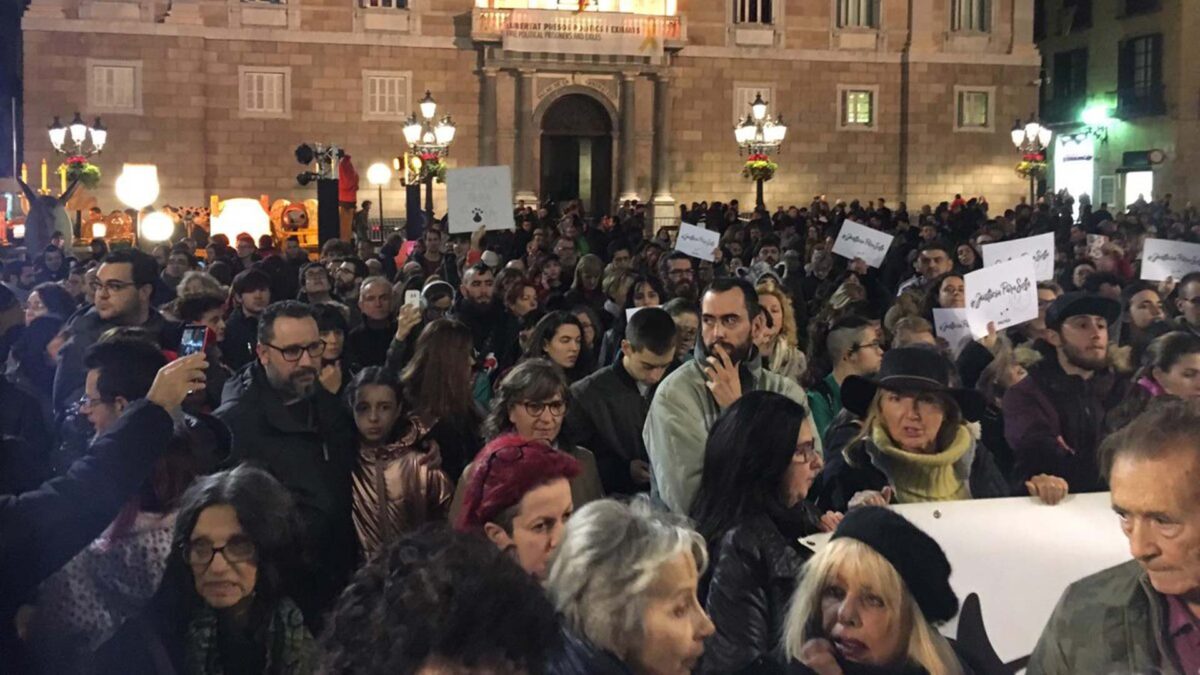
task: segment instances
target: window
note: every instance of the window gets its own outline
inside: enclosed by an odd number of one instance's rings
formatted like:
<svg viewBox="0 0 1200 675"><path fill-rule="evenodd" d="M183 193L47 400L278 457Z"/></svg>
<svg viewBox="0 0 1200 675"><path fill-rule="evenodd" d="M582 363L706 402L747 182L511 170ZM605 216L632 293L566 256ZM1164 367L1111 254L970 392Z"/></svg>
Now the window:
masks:
<svg viewBox="0 0 1200 675"><path fill-rule="evenodd" d="M1100 205L1107 205L1112 208L1116 203L1116 175L1099 176L1099 182L1098 201Z"/></svg>
<svg viewBox="0 0 1200 675"><path fill-rule="evenodd" d="M411 110L411 73L405 72L373 71L363 71L363 108L365 120L404 120Z"/></svg>
<svg viewBox="0 0 1200 675"><path fill-rule="evenodd" d="M837 0L837 19L839 28L853 27L874 29L879 27L879 5L878 0Z"/></svg>
<svg viewBox="0 0 1200 675"><path fill-rule="evenodd" d="M956 31L979 32L989 32L991 27L991 0L951 0L952 6L952 30Z"/></svg>
<svg viewBox="0 0 1200 675"><path fill-rule="evenodd" d="M771 85L748 83L735 83L733 101L733 123L738 125L751 111L750 106L759 94L768 105L768 115L777 114L778 109L775 103L774 89Z"/></svg>
<svg viewBox="0 0 1200 675"><path fill-rule="evenodd" d="M240 112L242 117L290 118L290 67L251 67L243 66L239 68L240 90Z"/></svg>
<svg viewBox="0 0 1200 675"><path fill-rule="evenodd" d="M94 60L88 59L89 76L88 81L88 93L89 111L97 113L142 114L142 93L141 89L142 61L122 61Z"/></svg>
<svg viewBox="0 0 1200 675"><path fill-rule="evenodd" d="M734 15L733 19L734 23L773 24L772 0L733 0Z"/></svg>
<svg viewBox="0 0 1200 675"><path fill-rule="evenodd" d="M1063 4L1064 16L1063 26L1066 33L1069 34L1071 30L1080 30L1092 27L1092 14L1093 4L1092 0L1064 0Z"/></svg>
<svg viewBox="0 0 1200 675"><path fill-rule="evenodd" d="M1044 102L1043 115L1047 122L1054 123L1069 122L1077 120L1087 99L1088 79L1088 50L1084 48L1054 54L1052 60L1052 75L1048 93L1050 98Z"/></svg>
<svg viewBox="0 0 1200 675"><path fill-rule="evenodd" d="M408 9L408 0L361 0L361 6L365 8L379 8L388 9L392 8L399 9Z"/></svg>
<svg viewBox="0 0 1200 675"><path fill-rule="evenodd" d="M876 128L875 103L878 88L872 87L850 86L839 86L840 104L839 127L843 129L860 130L870 130Z"/></svg>
<svg viewBox="0 0 1200 675"><path fill-rule="evenodd" d="M991 87L955 87L956 103L956 120L955 127L956 131L994 131L994 110L992 106L995 90Z"/></svg>
<svg viewBox="0 0 1200 675"><path fill-rule="evenodd" d="M1161 114L1165 113L1165 101L1163 97L1162 74L1162 34L1154 34L1129 39L1121 45L1119 54L1118 75L1118 111L1121 116L1137 116Z"/></svg>
<svg viewBox="0 0 1200 675"><path fill-rule="evenodd" d="M1161 4L1160 0L1124 0L1124 13L1126 16L1147 13L1156 11L1161 8Z"/></svg>

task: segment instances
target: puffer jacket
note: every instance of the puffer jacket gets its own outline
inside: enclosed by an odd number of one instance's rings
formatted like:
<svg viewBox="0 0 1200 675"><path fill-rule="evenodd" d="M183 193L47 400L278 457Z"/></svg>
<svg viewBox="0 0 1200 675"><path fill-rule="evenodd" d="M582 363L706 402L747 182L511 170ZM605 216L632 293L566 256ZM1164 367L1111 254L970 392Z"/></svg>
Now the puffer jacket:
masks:
<svg viewBox="0 0 1200 675"><path fill-rule="evenodd" d="M1071 584L1063 594L1032 654L1027 671L1028 675L1073 675L1079 673L1155 673L1161 675L1181 675L1171 655L1170 647L1164 640L1164 599L1152 588L1147 575L1138 562L1132 561L1103 571Z"/></svg>
<svg viewBox="0 0 1200 675"><path fill-rule="evenodd" d="M633 671L614 655L593 645L584 638L563 626L560 630L562 638L561 648L553 653L548 662L545 672L549 675L633 675Z"/></svg>
<svg viewBox="0 0 1200 675"><path fill-rule="evenodd" d="M738 673L759 673L771 666L782 666L778 646L791 597L794 593L801 568L811 555L811 551L786 537L770 516L764 514L752 518L732 528L721 538L715 559L705 607L716 627L716 633L708 640L699 672L705 675L728 675ZM817 531L816 510L806 506L812 512L813 532Z"/></svg>
<svg viewBox="0 0 1200 675"><path fill-rule="evenodd" d="M664 380L658 387L648 413L643 435L651 465L651 495L675 513L685 514L689 512L700 484L708 433L721 411L707 387L703 366L708 357L702 340L697 340L694 360L682 365ZM739 367L742 393L761 390L782 394L808 409L807 397L803 388L795 381L764 369L756 348Z"/></svg>

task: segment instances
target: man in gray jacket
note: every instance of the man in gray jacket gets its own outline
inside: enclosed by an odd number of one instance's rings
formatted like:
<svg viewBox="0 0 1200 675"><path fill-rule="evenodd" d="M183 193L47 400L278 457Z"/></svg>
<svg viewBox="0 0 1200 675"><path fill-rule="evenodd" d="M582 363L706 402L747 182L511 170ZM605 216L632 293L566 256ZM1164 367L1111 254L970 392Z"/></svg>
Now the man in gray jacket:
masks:
<svg viewBox="0 0 1200 675"><path fill-rule="evenodd" d="M1112 506L1129 541L1133 561L1106 570L1074 583L1064 592L1030 659L1028 675L1063 675L1085 673L1159 673L1165 675L1200 673L1200 444L1195 435L1200 426L1200 405L1187 400L1156 404L1104 443L1100 465L1111 487Z"/></svg>
<svg viewBox="0 0 1200 675"><path fill-rule="evenodd" d="M765 370L753 342L754 331L763 329L764 323L755 289L748 281L724 277L714 280L701 300L701 337L696 346L695 359L683 365L662 382L651 404L643 434L651 464L651 494L674 512L684 514L689 512L702 475L707 436L718 415L748 391L764 390L782 394L807 407L805 391L792 380Z"/></svg>

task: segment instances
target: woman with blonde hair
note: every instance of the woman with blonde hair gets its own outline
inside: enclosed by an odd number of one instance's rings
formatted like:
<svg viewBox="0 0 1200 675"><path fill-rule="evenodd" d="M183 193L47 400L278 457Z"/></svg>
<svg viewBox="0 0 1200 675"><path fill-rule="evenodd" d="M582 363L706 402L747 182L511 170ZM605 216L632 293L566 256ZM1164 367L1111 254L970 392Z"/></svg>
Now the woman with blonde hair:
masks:
<svg viewBox="0 0 1200 675"><path fill-rule="evenodd" d="M759 295L760 305L768 319L766 328L755 339L755 343L764 359L764 364L768 370L799 382L807 369L807 358L798 345L798 333L791 299L772 278L766 278L755 287Z"/></svg>
<svg viewBox="0 0 1200 675"><path fill-rule="evenodd" d="M864 507L847 513L828 543L806 563L784 624L782 647L788 663L787 673L829 675L868 672L880 675L961 675L972 671L935 627L956 617L959 601L949 583L951 567L939 543L901 516L883 507Z"/></svg>

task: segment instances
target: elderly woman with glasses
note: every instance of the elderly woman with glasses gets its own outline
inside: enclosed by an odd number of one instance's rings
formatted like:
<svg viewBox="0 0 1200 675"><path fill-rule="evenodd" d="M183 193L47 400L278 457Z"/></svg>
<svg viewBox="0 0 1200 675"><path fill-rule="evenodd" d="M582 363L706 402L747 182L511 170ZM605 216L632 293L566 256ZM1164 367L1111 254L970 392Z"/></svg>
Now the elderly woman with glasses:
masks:
<svg viewBox="0 0 1200 675"><path fill-rule="evenodd" d="M501 381L489 415L483 426L484 436L492 442L511 434L525 441L539 442L575 459L581 468L570 484L574 505L579 506L604 496L594 454L589 450L575 446L560 435L567 408L570 403L568 386L562 370L546 359L532 359L523 362L507 373ZM486 452L486 447L471 465L463 472L451 508L451 519L457 519L465 505L464 500L475 469Z"/></svg>
<svg viewBox="0 0 1200 675"><path fill-rule="evenodd" d="M298 606L284 594L280 566L298 556L297 536L301 526L289 492L264 470L243 466L200 479L183 495L173 540L183 560L199 601L187 627L184 651L184 672L195 675L216 675L224 673L304 674L313 671L316 654L314 642Z"/></svg>
<svg viewBox="0 0 1200 675"><path fill-rule="evenodd" d="M677 517L655 511L644 497L628 504L606 499L587 504L572 518L550 566L545 589L563 619L564 647L548 671L560 675L685 675L692 673L705 650L705 641L715 630L697 597L697 584L707 565L706 541Z"/></svg>

